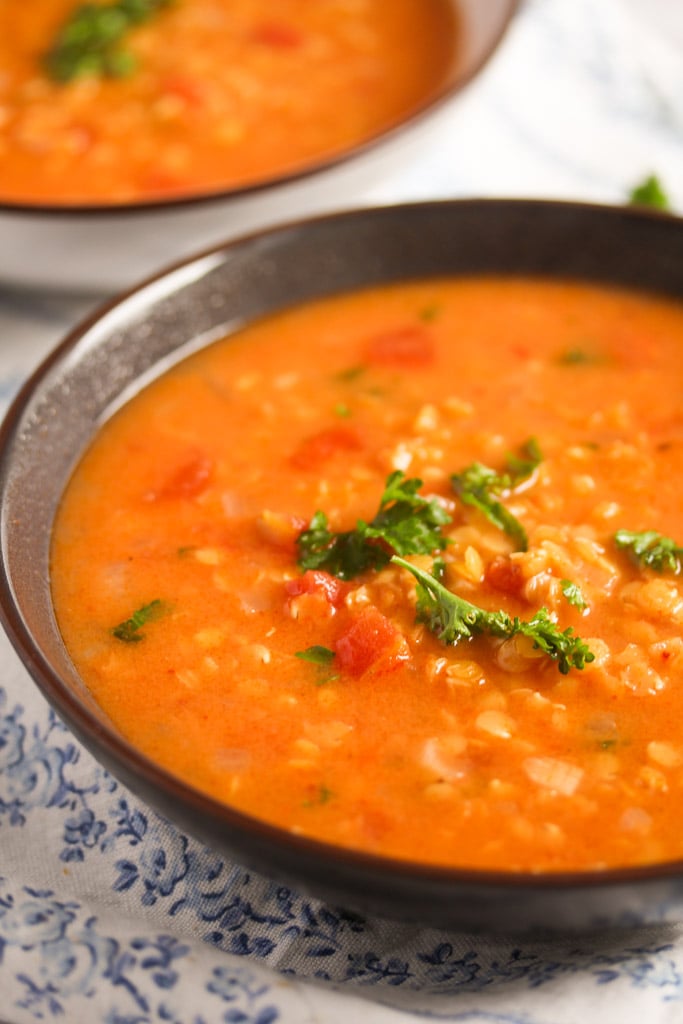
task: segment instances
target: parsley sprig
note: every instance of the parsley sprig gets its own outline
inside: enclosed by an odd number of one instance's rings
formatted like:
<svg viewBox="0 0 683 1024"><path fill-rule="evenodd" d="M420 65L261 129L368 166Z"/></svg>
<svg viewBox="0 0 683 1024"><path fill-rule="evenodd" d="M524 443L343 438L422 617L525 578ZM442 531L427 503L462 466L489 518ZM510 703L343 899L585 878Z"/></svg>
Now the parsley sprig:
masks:
<svg viewBox="0 0 683 1024"><path fill-rule="evenodd" d="M544 607L537 611L530 621L510 617L504 610L489 612L469 602L450 591L431 575L399 557L393 557L392 562L408 570L417 579L417 616L444 644L455 645L462 640L467 640L480 633L486 633L499 638L508 638L518 635L529 636L535 647L556 661L560 672L566 675L572 668L583 669L585 664L594 660L594 655L584 641L574 634L571 626L561 632Z"/></svg>
<svg viewBox="0 0 683 1024"><path fill-rule="evenodd" d="M510 536L518 550L526 551L528 547L528 538L522 523L497 499L512 491L531 476L542 460L542 456L536 440L532 438L523 445L521 457L508 453L506 457L506 471L501 474L479 462L472 463L462 471L451 476L451 483L455 492L463 502L478 509L496 527Z"/></svg>
<svg viewBox="0 0 683 1024"><path fill-rule="evenodd" d="M140 607L127 619L111 629L112 635L123 642L132 643L140 642L144 637L144 633L140 632L143 626L160 618L168 611L167 605L160 599L156 599Z"/></svg>
<svg viewBox="0 0 683 1024"><path fill-rule="evenodd" d="M677 574L681 572L683 551L683 546L679 546L674 539L654 531L635 532L620 528L616 533L614 539L617 547L628 552L634 560L644 566L659 572L669 571Z"/></svg>
<svg viewBox="0 0 683 1024"><path fill-rule="evenodd" d="M135 68L135 56L121 46L123 38L132 28L148 20L161 9L168 6L174 0L115 0L107 4L84 3L76 8L60 30L51 48L44 56L43 63L47 74L55 81L64 83L85 75L120 77L130 74Z"/></svg>
<svg viewBox="0 0 683 1024"><path fill-rule="evenodd" d="M369 569L379 570L388 564L392 554L430 554L445 547L448 540L443 536L442 527L451 522L451 518L436 498L427 498L417 493L423 482L417 478L407 478L399 469L387 478L377 514L368 522L359 519L354 530L339 532L330 531L327 517L321 510L314 513L308 528L298 536L298 565L302 570L323 569L344 580L352 579Z"/></svg>
<svg viewBox="0 0 683 1024"><path fill-rule="evenodd" d="M630 205L639 206L644 206L662 210L669 210L671 206L668 196L663 187L659 178L654 174L648 176L631 190L628 199Z"/></svg>

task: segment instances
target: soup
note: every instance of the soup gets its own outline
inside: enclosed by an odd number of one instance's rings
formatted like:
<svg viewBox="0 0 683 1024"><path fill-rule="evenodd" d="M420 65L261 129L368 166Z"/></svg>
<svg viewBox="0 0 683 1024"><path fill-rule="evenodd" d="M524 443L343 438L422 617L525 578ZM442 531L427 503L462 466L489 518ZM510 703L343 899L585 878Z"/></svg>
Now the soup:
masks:
<svg viewBox="0 0 683 1024"><path fill-rule="evenodd" d="M530 871L589 870L682 857L683 745L681 541L683 308L667 300L573 282L477 277L408 283L339 296L283 311L189 357L144 389L106 423L78 466L63 498L52 540L52 587L59 625L77 667L100 706L132 744L198 789L273 824L348 847L439 865Z"/></svg>
<svg viewBox="0 0 683 1024"><path fill-rule="evenodd" d="M275 5L253 0L138 0L139 18L126 21L122 0L104 2L105 19L100 21L73 0L33 0L25 4L0 0L0 158L2 162L0 201L59 204L122 203L161 199L257 184L323 163L387 130L431 100L444 85L456 59L457 30L453 4L445 0L347 0L281 0Z"/></svg>

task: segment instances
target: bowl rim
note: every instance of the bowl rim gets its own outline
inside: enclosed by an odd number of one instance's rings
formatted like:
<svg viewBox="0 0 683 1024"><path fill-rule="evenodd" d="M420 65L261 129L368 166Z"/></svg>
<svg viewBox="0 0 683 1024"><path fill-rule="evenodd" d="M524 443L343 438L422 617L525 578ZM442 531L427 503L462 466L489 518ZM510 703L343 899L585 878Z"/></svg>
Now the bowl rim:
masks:
<svg viewBox="0 0 683 1024"><path fill-rule="evenodd" d="M14 597L6 556L6 515L4 506L0 508L0 622L25 669L45 698L99 763L117 765L112 774L128 788L135 789L129 779L142 777L149 788L163 795L165 806L181 805L225 827L227 837L232 830L276 849L280 848L322 863L328 871L360 869L377 877L389 877L408 887L413 882L454 888L472 886L507 894L613 889L634 883L658 883L683 879L683 859L600 869L537 872L440 865L364 851L288 831L210 796L151 759L122 736L113 725L97 717L53 668L23 620ZM182 269L212 257L228 256L234 249L272 235L304 230L310 225L371 216L379 212L388 216L406 211L480 207L555 208L597 213L630 219L668 222L683 235L683 218L674 212L654 208L559 199L469 198L393 204L386 206L361 208L297 219L260 229L176 261L141 282L98 305L53 348L26 379L10 403L0 425L0 492L4 489L9 454L33 395L53 368L65 360L81 340L108 315ZM180 832L192 831L177 823Z"/></svg>
<svg viewBox="0 0 683 1024"><path fill-rule="evenodd" d="M459 73L456 66L443 83L424 96L408 113L393 120L390 124L363 140L327 157L316 159L300 168L275 176L228 188L216 188L196 193L111 203L99 202L83 202L69 203L14 201L0 198L0 215L48 217L60 220L64 218L119 217L123 214L154 214L202 207L212 203L249 198L278 188L305 182L325 173L344 166L394 140L429 118L470 85L488 63L500 45L521 5L523 0L500 0L500 14L478 59L463 73Z"/></svg>

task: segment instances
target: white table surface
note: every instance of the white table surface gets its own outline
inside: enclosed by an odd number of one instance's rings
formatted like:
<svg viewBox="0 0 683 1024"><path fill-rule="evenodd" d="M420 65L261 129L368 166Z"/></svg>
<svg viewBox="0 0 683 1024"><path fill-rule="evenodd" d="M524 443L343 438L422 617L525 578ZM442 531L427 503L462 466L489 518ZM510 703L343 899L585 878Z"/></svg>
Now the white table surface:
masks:
<svg viewBox="0 0 683 1024"><path fill-rule="evenodd" d="M671 1024L683 1021L683 929L676 924L542 942L441 932L379 920L357 921L222 861L161 819L103 772L50 712L3 635L0 639L0 1017L8 1024L58 1020L88 1024L273 1024L403 1023L423 1017L445 1021L521 1024ZM451 128L438 143L363 195L342 197L346 205L471 196L547 197L621 203L641 179L656 172L676 209L683 212L683 0L527 0L493 61L452 108ZM26 376L97 300L4 288L0 282L0 402L4 408Z"/></svg>

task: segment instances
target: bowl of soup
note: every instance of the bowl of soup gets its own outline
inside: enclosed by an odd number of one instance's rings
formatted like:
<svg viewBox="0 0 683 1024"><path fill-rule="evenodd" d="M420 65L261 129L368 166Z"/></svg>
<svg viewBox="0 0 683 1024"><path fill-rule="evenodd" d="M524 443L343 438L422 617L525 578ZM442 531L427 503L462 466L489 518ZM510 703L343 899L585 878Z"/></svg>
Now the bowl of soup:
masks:
<svg viewBox="0 0 683 1024"><path fill-rule="evenodd" d="M326 0L313 4L290 0L274 5L257 0L142 0L135 4L109 0L97 7L68 0L35 0L29 5L13 5L0 51L0 150L3 166L0 188L0 280L13 284L112 293L176 258L244 231L298 215L359 203L366 188L437 141L452 101L494 52L514 12L517 0L396 0L389 5L380 0Z"/></svg>
<svg viewBox="0 0 683 1024"><path fill-rule="evenodd" d="M683 839L677 826L683 804L681 519L683 287L683 225L676 217L636 209L549 202L485 200L383 207L298 222L242 238L183 262L105 307L70 335L36 371L14 402L0 433L1 613L6 630L37 685L74 732L116 776L182 827L240 863L352 909L451 927L500 929L593 928L664 919L681 911Z"/></svg>

